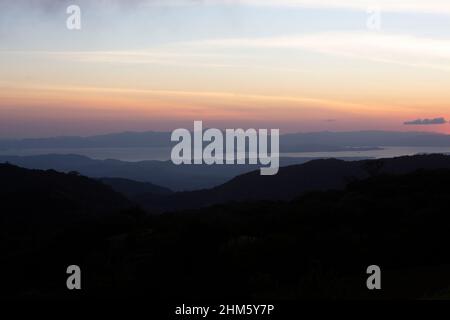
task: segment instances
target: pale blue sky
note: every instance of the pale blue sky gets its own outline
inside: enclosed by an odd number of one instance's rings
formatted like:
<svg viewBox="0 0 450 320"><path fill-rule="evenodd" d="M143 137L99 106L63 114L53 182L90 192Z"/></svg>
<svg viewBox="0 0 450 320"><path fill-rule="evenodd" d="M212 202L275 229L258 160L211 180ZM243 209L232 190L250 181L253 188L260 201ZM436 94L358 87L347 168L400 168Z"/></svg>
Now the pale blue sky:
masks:
<svg viewBox="0 0 450 320"><path fill-rule="evenodd" d="M121 1L85 1L48 1L42 0L6 1L2 0L0 6L0 45L2 49L17 50L25 49L46 50L67 50L127 49L144 48L162 43L215 38L238 37L261 37L325 32L330 31L366 31L366 22L368 15L365 10L350 8L314 8L299 6L260 6L237 4L222 5L220 0L204 6L201 1L180 1L191 5L173 5L169 0L165 4L145 6L146 1L135 1L136 5L110 5ZM398 12L386 11L380 5L382 16L382 32L408 34L419 36L450 38L450 13L445 11L441 12L426 13L410 11ZM82 10L83 30L77 34L69 33L65 28L66 4L79 3ZM369 5L378 1L360 1ZM52 2L56 2L53 6L48 6ZM48 4L39 6L39 2Z"/></svg>

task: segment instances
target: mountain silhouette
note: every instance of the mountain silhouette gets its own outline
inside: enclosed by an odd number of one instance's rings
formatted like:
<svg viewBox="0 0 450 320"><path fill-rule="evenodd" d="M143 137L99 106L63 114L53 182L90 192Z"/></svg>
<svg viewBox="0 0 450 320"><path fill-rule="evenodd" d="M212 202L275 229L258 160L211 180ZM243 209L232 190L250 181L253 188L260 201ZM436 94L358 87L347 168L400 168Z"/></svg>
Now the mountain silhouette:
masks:
<svg viewBox="0 0 450 320"><path fill-rule="evenodd" d="M146 132L125 132L91 136L86 137L74 136L67 136L43 138L9 139L4 139L0 140L0 149L13 149L44 148L97 148L120 147L128 148L135 147L161 147L170 146L170 132L158 132L148 131Z"/></svg>
<svg viewBox="0 0 450 320"><path fill-rule="evenodd" d="M187 192L178 192L167 196L141 195L134 199L146 209L162 211L201 207L233 201L280 200L290 200L303 193L313 191L340 190L351 182L379 174L401 174L410 173L420 169L437 169L450 168L450 156L435 154L437 155L421 155L375 160L347 161L332 159L313 160L304 164L281 167L278 174L273 176L261 176L258 170L238 176L219 186L209 189Z"/></svg>
<svg viewBox="0 0 450 320"><path fill-rule="evenodd" d="M77 172L61 173L51 170L30 170L7 164L0 164L0 195L2 203L0 231L0 273L9 275L2 280L0 296L20 298L74 298L65 287L67 265L78 264L82 266L84 281L83 298L138 297L168 299L241 299L382 298L419 298L447 296L450 291L450 259L446 253L450 242L448 207L447 200L450 193L450 157L441 155L421 155L389 159L348 162L334 159L312 161L305 164L282 168L278 176L265 177L253 172L235 178L216 188L195 192L176 193L167 195L150 194L154 206L184 210L157 215L144 214L128 199L100 181L81 176ZM379 264L383 271L383 290L371 293L365 286L367 265ZM149 187L127 180L125 191Z"/></svg>
<svg viewBox="0 0 450 320"><path fill-rule="evenodd" d="M325 131L317 132L284 134L280 136L280 152L337 151L343 151L358 148L369 150L381 146L433 146L446 147L450 146L450 135L436 133L422 132L373 131L334 132ZM91 136L86 137L72 136L41 138L15 139L0 139L0 149L19 149L96 148L170 148L173 144L170 138L172 132L161 132L147 131L145 132L125 132Z"/></svg>
<svg viewBox="0 0 450 320"><path fill-rule="evenodd" d="M63 172L76 171L89 177L95 178L114 177L137 181L147 182L173 190L178 191L185 191L209 188L220 185L224 183L238 175L256 170L259 170L259 165L183 165L179 166L175 165L170 161L159 161L151 160L147 161L131 162L115 160L95 160L84 156L74 155L64 155L53 154L49 155L29 156L0 156L0 162L8 162L25 168L46 170L51 169ZM303 163L313 158L281 158L280 161L281 166ZM355 159L359 159L349 157L348 160Z"/></svg>
<svg viewBox="0 0 450 320"><path fill-rule="evenodd" d="M64 201L86 211L101 212L120 209L130 206L130 202L120 194L114 191L109 187L98 181L82 176L78 172L65 173L61 173L54 170L33 170L21 168L10 164L0 164L0 193L4 195L11 194L18 194L23 193L45 195ZM15 204L6 195L3 204L10 203ZM14 205L28 205L19 202ZM38 198L36 195L32 198Z"/></svg>
<svg viewBox="0 0 450 320"><path fill-rule="evenodd" d="M119 178L101 178L98 180L109 186L114 190L122 194L127 196L128 198L132 199L136 196L143 194L168 195L174 193L170 189L159 186L151 183L145 182L141 182L127 179Z"/></svg>
<svg viewBox="0 0 450 320"><path fill-rule="evenodd" d="M405 174L378 174L351 183L343 190L309 192L290 201L258 201L250 203L232 203L156 216L150 224L157 236L148 241L146 249L165 247L146 259L140 262L147 267L136 276L141 280L142 289L151 284L161 295L170 297L223 298L295 299L418 299L447 296L450 291L450 258L447 253L450 242L448 203L450 191L450 169L420 170ZM382 267L382 290L369 291L366 286L366 268L374 264Z"/></svg>
<svg viewBox="0 0 450 320"><path fill-rule="evenodd" d="M80 175L75 172L67 174L57 172L53 170L30 170L7 164L0 164L0 194L2 206L1 218L4 226L3 232L10 234L41 234L45 237L54 236L53 232L87 221L98 221L116 216L121 212L134 207L134 206L126 197L100 182ZM52 233L46 232L52 229Z"/></svg>
<svg viewBox="0 0 450 320"><path fill-rule="evenodd" d="M0 199L1 203L0 224L0 272L9 276L2 281L0 296L7 296L23 286L41 286L36 281L47 279L53 279L70 264L71 258L77 260L77 252L86 252L98 241L109 235L125 232L134 227L139 212L127 198L101 182L80 175L76 172L66 174L50 170L30 170L7 164L0 164Z"/></svg>

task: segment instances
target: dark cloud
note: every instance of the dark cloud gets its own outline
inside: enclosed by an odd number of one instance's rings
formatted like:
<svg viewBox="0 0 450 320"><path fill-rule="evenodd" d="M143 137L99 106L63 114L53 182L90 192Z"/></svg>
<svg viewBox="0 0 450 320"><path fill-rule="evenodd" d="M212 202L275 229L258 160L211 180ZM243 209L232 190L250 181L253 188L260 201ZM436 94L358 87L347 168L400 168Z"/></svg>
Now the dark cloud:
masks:
<svg viewBox="0 0 450 320"><path fill-rule="evenodd" d="M419 119L411 121L404 122L404 125L438 125L445 124L448 122L442 117L438 118L430 119Z"/></svg>

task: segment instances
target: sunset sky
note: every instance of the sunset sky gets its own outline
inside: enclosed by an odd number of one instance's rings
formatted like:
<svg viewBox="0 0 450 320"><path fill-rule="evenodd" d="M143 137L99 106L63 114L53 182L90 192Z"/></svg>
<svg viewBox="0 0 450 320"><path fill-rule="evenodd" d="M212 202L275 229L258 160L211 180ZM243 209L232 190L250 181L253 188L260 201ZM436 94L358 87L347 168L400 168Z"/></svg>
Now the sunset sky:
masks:
<svg viewBox="0 0 450 320"><path fill-rule="evenodd" d="M60 135L86 135L121 131L170 130L180 127L192 127L193 120L203 120L207 127L228 127L279 128L284 132L335 130L402 130L450 132L450 124L430 125L405 125L404 122L419 119L450 118L450 0L389 0L369 1L347 0L245 0L237 1L190 0L165 1L127 0L78 1L36 0L10 1L0 0L0 137L36 137ZM74 3L81 7L82 30L67 30L66 25L66 7ZM376 8L381 9L381 23L379 31L368 28L367 22Z"/></svg>

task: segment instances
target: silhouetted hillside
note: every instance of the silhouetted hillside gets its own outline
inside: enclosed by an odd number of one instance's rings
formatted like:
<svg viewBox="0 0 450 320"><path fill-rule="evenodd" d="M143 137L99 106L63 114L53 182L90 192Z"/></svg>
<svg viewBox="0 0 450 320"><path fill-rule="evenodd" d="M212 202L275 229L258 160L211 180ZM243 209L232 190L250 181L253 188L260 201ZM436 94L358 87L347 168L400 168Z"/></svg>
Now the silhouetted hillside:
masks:
<svg viewBox="0 0 450 320"><path fill-rule="evenodd" d="M114 190L122 194L127 196L128 198L132 199L136 196L144 194L163 195L168 195L174 193L170 189L155 185L151 183L145 182L140 182L127 179L119 178L100 178L99 180L103 183L109 186Z"/></svg>
<svg viewBox="0 0 450 320"><path fill-rule="evenodd" d="M1 217L4 227L3 234L15 234L20 238L20 234L27 234L27 238L32 234L42 234L44 238L50 238L55 235L56 230L60 231L67 227L71 227L75 224L108 219L134 206L126 197L114 191L109 187L98 181L81 176L77 173L64 174L51 170L44 171L40 170L29 170L7 164L0 164L0 196L2 207Z"/></svg>
<svg viewBox="0 0 450 320"><path fill-rule="evenodd" d="M260 165L217 165L213 166L205 165L186 165L176 166L170 161L148 161L130 162L115 160L95 160L87 157L75 155L44 155L40 156L28 156L24 157L16 156L0 156L0 162L8 162L23 167L31 169L41 169L43 170L52 169L64 172L77 171L86 176L96 178L111 177L122 178L137 181L148 182L177 191L185 191L210 188L224 183L236 176L244 173L259 170ZM283 166L308 162L312 158L281 158L279 163ZM349 161L356 158L348 158Z"/></svg>
<svg viewBox="0 0 450 320"><path fill-rule="evenodd" d="M152 220L153 235L148 238L146 243L153 248L165 248L141 260L143 266L136 276L138 280L148 277L147 282L139 283L143 288L147 285L170 297L253 297L277 299L318 298L416 298L438 297L440 290L450 288L450 257L447 253L450 242L450 218L448 214L448 198L450 194L450 170L427 171L423 170L405 175L376 175L371 178L352 183L345 190L308 193L290 202L261 202L224 205L160 216ZM370 292L366 287L366 268L374 263L382 268L382 291ZM157 279L148 274L161 274Z"/></svg>
<svg viewBox="0 0 450 320"><path fill-rule="evenodd" d="M0 201L1 205L0 216L0 267L2 274L8 274L8 278L3 280L0 297L16 286L20 287L22 282L30 281L31 284L35 284L33 277L37 280L53 270L69 262L66 254L71 254L72 247L87 248L95 243L95 239L102 238L106 235L127 231L135 224L136 210L130 201L101 182L74 173L66 174L57 172L53 170L44 171L23 169L9 164L0 164ZM34 268L29 266L38 263Z"/></svg>
<svg viewBox="0 0 450 320"><path fill-rule="evenodd" d="M67 174L58 172L53 170L31 170L22 168L8 164L0 164L0 194L3 196L2 205L11 205L11 207L29 206L30 208L43 209L36 206L38 203L50 206L58 202L64 203L69 208L83 212L91 212L97 214L114 210L118 210L130 207L131 203L124 197L107 186L98 181L82 176L75 172ZM37 202L33 202L30 198L25 201L20 201L16 196L22 194L30 196ZM45 219L45 214L40 214L40 219Z"/></svg>
<svg viewBox="0 0 450 320"><path fill-rule="evenodd" d="M338 190L343 188L350 182L378 174L387 173L399 174L412 172L419 169L433 169L450 168L450 156L440 155L419 155L377 160L345 161L333 159L311 161L304 164L282 167L277 175L271 176L261 176L258 170L239 176L220 186L211 189L189 192L180 192L168 196L158 197L151 195L142 195L136 198L137 202L147 208L155 210L173 210L189 208L194 208L233 201L278 200L289 200L305 192L312 191Z"/></svg>
<svg viewBox="0 0 450 320"><path fill-rule="evenodd" d="M333 160L314 161L302 166L293 166L280 176L281 181L294 181L288 188L296 187L299 178L313 177L315 171L323 184L340 187L330 177L338 177L332 169L352 171L352 167L359 163L358 172L369 178L354 180L339 190L307 192L289 201L258 201L235 203L173 213L145 216L137 209L127 209L130 202L101 183L75 174L63 174L52 171L27 170L8 165L0 165L0 193L2 200L0 239L0 272L9 276L2 280L0 295L19 298L67 298L79 296L65 289L66 267L72 264L80 265L83 271L83 297L138 297L166 299L241 299L370 298L416 298L439 297L450 289L450 258L446 253L450 243L450 218L448 214L448 197L450 193L450 170L413 170L414 166L446 166L449 158L436 155L349 163ZM382 290L374 292L366 289L366 268L374 263L382 268ZM240 179L244 179L242 185L248 188L255 177L251 174L232 180L225 191L235 190ZM281 182L271 181L273 193L281 197ZM319 171L328 176L321 179Z"/></svg>

